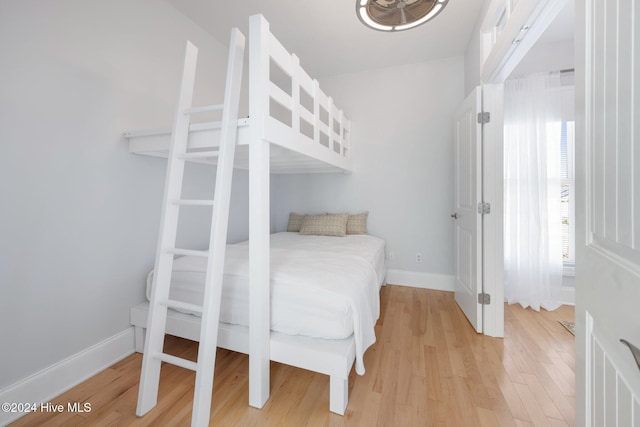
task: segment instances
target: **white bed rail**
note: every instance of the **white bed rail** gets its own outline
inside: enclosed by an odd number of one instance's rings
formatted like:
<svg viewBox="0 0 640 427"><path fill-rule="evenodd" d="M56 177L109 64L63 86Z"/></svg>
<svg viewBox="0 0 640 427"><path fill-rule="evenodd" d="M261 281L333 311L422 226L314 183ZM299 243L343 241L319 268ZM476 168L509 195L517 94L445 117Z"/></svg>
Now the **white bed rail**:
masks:
<svg viewBox="0 0 640 427"><path fill-rule="evenodd" d="M269 156L271 163L270 174L293 173L319 173L352 172L351 130L348 118L320 88L318 81L310 77L302 68L297 56L289 53L270 31L268 22L260 15L251 18L251 29L255 36L250 45L250 92L249 101L250 117L238 121L237 154L234 168L249 169L249 147L251 139L256 138L270 142ZM123 136L129 140L129 149L131 153L167 158L171 135L171 129L124 132ZM188 151L195 151L214 148L219 145L220 122L191 123L188 141ZM217 158L201 158L190 160L217 165ZM213 108L204 108L207 112Z"/></svg>
<svg viewBox="0 0 640 427"><path fill-rule="evenodd" d="M344 114L320 88L318 81L310 77L301 66L297 56L288 52L270 31L268 22L262 16L251 20L252 30L261 36L260 42L252 45L251 60L260 65L252 70L262 79L261 85L250 87L252 99L261 99L260 104L265 109L262 113L263 120L259 120L254 124L262 127L261 136L266 141L338 166L347 171L352 170L350 143L350 122Z"/></svg>

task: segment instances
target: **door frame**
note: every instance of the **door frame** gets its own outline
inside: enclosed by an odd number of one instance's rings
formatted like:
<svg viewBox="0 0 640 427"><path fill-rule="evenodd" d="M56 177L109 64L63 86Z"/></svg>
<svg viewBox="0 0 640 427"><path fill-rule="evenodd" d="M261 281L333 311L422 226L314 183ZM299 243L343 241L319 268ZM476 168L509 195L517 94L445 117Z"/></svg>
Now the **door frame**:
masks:
<svg viewBox="0 0 640 427"><path fill-rule="evenodd" d="M503 136L504 132L503 107L503 83L482 84L482 110L490 113L490 121L482 126L482 138L483 142L482 159L482 200L491 204L491 210L490 214L482 216L483 239L482 244L482 272L483 292L491 296L491 303L483 306L483 315L484 334L493 337L504 337L504 235L503 222L504 212L503 173L504 143Z"/></svg>
<svg viewBox="0 0 640 427"><path fill-rule="evenodd" d="M492 303L484 306L484 335L496 337L504 337L504 232L503 228L504 206L504 196L503 131L504 127L503 110L503 83L540 36L556 17L569 0L519 0L517 7L511 10L512 0L492 0L481 22L480 31L481 83L483 95L483 111L491 114L491 121L483 126L483 201L491 203L491 213L483 217L483 292L490 294ZM500 32L495 30L504 12L506 21Z"/></svg>

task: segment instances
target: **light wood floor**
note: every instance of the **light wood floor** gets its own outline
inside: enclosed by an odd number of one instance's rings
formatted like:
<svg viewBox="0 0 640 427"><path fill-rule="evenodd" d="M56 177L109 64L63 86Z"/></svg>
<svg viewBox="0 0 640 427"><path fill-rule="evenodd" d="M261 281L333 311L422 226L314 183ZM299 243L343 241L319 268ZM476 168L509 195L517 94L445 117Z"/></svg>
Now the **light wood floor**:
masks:
<svg viewBox="0 0 640 427"><path fill-rule="evenodd" d="M329 382L326 376L275 363L271 366L271 398L261 411L248 406L248 357L225 350L218 350L212 408L212 425L223 426L565 426L575 426L574 337L559 324L557 320L573 320L573 307L563 307L554 312L537 313L517 306L505 306L505 339L486 338L475 333L455 304L452 293L388 285L382 289L381 317L376 326L378 341L365 355L366 376L358 376L352 371L350 382L350 401L344 417L329 413ZM55 399L52 403L89 402L92 409L90 413L77 414L65 413L60 414L32 413L18 420L13 426L80 426L181 426L189 424L193 391L194 373L173 366L163 365L158 406L143 418L136 418L135 410L142 355L134 354ZM165 346L171 353L195 359L197 343L168 336Z"/></svg>

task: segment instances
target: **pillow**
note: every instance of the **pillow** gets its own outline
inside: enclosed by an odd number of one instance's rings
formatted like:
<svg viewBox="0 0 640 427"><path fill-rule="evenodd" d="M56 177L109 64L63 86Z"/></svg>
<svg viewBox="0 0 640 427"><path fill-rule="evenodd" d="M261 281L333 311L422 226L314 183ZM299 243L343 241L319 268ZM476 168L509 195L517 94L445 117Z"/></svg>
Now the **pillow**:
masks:
<svg viewBox="0 0 640 427"><path fill-rule="evenodd" d="M299 232L304 218L304 215L299 214L291 212L289 216L289 220L287 228L288 233L289 232Z"/></svg>
<svg viewBox="0 0 640 427"><path fill-rule="evenodd" d="M300 230L300 234L305 235L345 236L348 218L348 214L324 214L322 215L305 215Z"/></svg>
<svg viewBox="0 0 640 427"><path fill-rule="evenodd" d="M362 213L353 215L349 215L346 228L346 234L367 234L367 224L368 212L364 212Z"/></svg>

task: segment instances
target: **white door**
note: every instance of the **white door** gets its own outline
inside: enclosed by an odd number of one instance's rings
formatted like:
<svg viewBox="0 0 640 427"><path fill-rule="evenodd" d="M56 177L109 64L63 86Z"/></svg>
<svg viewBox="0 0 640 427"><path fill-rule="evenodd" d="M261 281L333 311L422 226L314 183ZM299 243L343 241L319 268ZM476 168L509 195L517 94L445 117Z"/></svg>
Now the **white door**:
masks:
<svg viewBox="0 0 640 427"><path fill-rule="evenodd" d="M576 299L577 353L576 365L577 425L594 426L640 426L640 369L635 363L630 351L619 339L624 339L640 347L640 72L640 32L637 25L640 20L640 4L635 0L586 0L576 2L576 119L576 186L577 190L576 265Z"/></svg>
<svg viewBox="0 0 640 427"><path fill-rule="evenodd" d="M481 91L478 86L467 98L456 113L455 134L455 147L454 151L455 165L454 211L452 217L454 224L455 288L455 300L478 333L483 331L483 318L482 307L477 300L482 288L482 215L478 213L478 204L481 200L482 193L481 188L482 137L481 126L478 122L478 114L481 110Z"/></svg>

